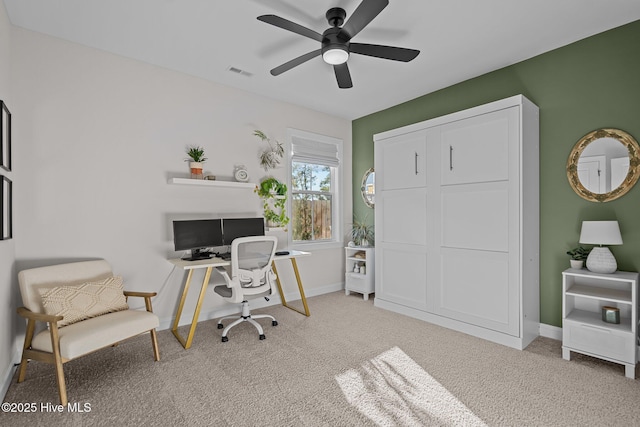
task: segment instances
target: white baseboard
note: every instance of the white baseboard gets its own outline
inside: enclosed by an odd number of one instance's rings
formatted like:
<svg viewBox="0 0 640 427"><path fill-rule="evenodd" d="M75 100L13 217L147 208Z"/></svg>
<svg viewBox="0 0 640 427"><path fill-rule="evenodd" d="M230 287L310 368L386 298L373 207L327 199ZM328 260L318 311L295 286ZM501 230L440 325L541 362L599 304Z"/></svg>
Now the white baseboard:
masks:
<svg viewBox="0 0 640 427"><path fill-rule="evenodd" d="M550 338L561 341L562 339L562 328L546 324L540 323L540 328L539 336Z"/></svg>
<svg viewBox="0 0 640 427"><path fill-rule="evenodd" d="M201 311L198 320L199 322L236 314L239 313L239 305L228 304L221 307L217 307L206 311ZM344 289L344 282L338 283L321 287L305 290L305 297L311 297L321 295L342 290ZM281 304L281 299L278 293L275 293L268 302L260 299L254 300L251 304L252 308L261 308ZM179 326L187 325L191 324L194 312L183 312L180 321ZM174 319L172 316L171 318L164 318L160 319L160 324L158 330L171 329ZM300 294L296 291L286 294L285 297L288 302L301 300Z"/></svg>
<svg viewBox="0 0 640 427"><path fill-rule="evenodd" d="M1 378L0 387L0 395L2 398L3 401L6 394L13 378L16 368L15 363L19 362L21 354L20 355L21 348L17 349L14 345L14 351L11 360L12 361L6 368Z"/></svg>

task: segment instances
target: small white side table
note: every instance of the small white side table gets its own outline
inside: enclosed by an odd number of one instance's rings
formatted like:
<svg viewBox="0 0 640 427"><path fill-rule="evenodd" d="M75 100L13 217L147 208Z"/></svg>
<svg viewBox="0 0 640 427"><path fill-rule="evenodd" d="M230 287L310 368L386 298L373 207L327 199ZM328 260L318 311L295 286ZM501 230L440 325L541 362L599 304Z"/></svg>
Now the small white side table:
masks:
<svg viewBox="0 0 640 427"><path fill-rule="evenodd" d="M375 293L375 282L374 278L375 272L375 251L373 247L345 247L345 254L346 259L345 266L345 294L350 296L350 292L362 293L364 300L368 300L370 294Z"/></svg>

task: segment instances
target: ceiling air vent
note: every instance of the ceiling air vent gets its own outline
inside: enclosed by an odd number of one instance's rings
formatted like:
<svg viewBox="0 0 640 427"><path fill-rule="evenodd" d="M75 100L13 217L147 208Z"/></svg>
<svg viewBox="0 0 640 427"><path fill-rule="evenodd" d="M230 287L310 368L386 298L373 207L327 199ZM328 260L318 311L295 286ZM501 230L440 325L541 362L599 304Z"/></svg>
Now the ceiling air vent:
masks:
<svg viewBox="0 0 640 427"><path fill-rule="evenodd" d="M230 66L227 70L233 73L241 75L246 77L250 77L254 74L236 67Z"/></svg>

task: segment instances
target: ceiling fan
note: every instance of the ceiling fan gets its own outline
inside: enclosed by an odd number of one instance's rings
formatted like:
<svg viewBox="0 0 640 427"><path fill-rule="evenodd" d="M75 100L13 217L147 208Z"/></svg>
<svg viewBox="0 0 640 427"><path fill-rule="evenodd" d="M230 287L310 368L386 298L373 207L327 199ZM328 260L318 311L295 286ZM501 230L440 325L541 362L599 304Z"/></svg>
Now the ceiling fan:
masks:
<svg viewBox="0 0 640 427"><path fill-rule="evenodd" d="M354 43L350 40L363 29L389 4L388 0L363 0L345 24L346 13L344 9L337 7L329 9L326 13L326 17L331 27L321 34L298 24L275 15L259 15L258 20L312 39L321 43L321 48L300 56L269 71L275 77L315 57L322 55L324 61L333 66L339 88L349 88L353 86L351 76L347 65L347 61L351 53L359 54L391 60L406 62L413 60L421 51L417 50L383 45Z"/></svg>

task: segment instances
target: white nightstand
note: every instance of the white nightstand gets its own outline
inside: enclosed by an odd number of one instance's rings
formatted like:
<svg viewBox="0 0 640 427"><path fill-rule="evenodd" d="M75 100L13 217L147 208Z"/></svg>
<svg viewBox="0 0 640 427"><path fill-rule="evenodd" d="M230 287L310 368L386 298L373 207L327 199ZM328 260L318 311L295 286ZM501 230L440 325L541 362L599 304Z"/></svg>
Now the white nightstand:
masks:
<svg viewBox="0 0 640 427"><path fill-rule="evenodd" d="M352 292L362 293L364 300L368 300L369 294L375 293L375 282L374 277L375 273L374 254L375 252L373 247L346 247L345 252L346 260L345 264L346 268L345 275L345 294L348 295Z"/></svg>
<svg viewBox="0 0 640 427"><path fill-rule="evenodd" d="M567 269L563 273L563 359L570 360L572 351L625 365L625 375L629 378L635 378L635 369L637 361L638 323L638 272L617 272L610 274L593 273L585 269ZM602 306L617 307L620 315L620 324L608 323L602 320Z"/></svg>

